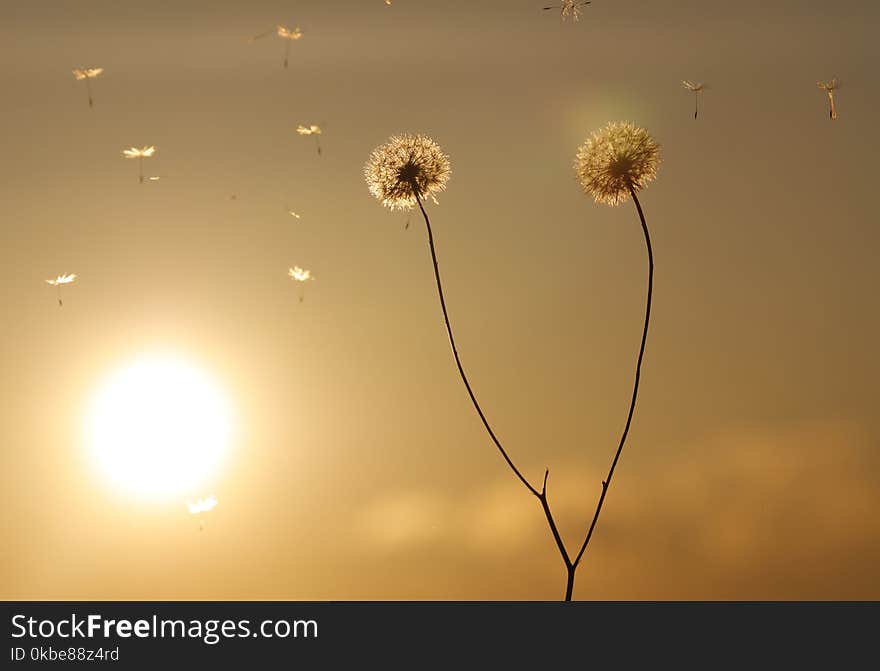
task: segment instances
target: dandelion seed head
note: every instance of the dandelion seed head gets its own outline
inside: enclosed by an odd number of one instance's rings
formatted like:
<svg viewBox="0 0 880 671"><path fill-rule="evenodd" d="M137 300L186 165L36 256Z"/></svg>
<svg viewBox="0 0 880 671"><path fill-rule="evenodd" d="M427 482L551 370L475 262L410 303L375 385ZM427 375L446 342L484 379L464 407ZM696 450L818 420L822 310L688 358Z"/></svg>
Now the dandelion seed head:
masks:
<svg viewBox="0 0 880 671"><path fill-rule="evenodd" d="M685 88L691 91L695 92L699 92L705 89L705 85L702 83L695 83L689 80L683 80L682 83Z"/></svg>
<svg viewBox="0 0 880 671"><path fill-rule="evenodd" d="M293 280L303 282L314 279L314 277L310 271L299 267L295 266L289 269L288 274Z"/></svg>
<svg viewBox="0 0 880 671"><path fill-rule="evenodd" d="M129 149L123 150L123 153L126 158L136 158L149 157L153 156L156 150L155 146L146 146L141 148L133 147Z"/></svg>
<svg viewBox="0 0 880 671"><path fill-rule="evenodd" d="M655 178L660 160L659 147L647 131L628 122L612 122L592 135L577 151L574 165L577 178L584 190L598 202L614 206L630 196L630 188L637 192Z"/></svg>
<svg viewBox="0 0 880 671"><path fill-rule="evenodd" d="M317 125L299 125L296 130L298 134L303 135L318 135L322 134L321 128Z"/></svg>
<svg viewBox="0 0 880 671"><path fill-rule="evenodd" d="M72 72L76 80L80 81L81 80L95 78L99 76L104 70L103 68L85 68L79 69L73 69Z"/></svg>
<svg viewBox="0 0 880 671"><path fill-rule="evenodd" d="M417 203L416 193L421 200L430 197L436 202L435 194L444 190L451 173L450 159L431 138L423 135L402 134L391 137L387 143L374 149L364 168L365 177L371 194L392 210L413 208Z"/></svg>

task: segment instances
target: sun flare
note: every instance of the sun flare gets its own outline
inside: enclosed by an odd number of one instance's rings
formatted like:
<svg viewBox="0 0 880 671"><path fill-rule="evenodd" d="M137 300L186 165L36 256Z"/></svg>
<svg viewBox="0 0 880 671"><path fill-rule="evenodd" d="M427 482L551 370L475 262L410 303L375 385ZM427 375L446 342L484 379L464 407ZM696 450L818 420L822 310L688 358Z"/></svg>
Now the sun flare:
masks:
<svg viewBox="0 0 880 671"><path fill-rule="evenodd" d="M204 485L220 464L230 441L231 419L229 406L215 383L203 372L180 359L153 356L140 358L112 374L99 390L91 409L89 430L92 450L101 470L118 487L128 493L151 498L166 498L177 495L186 495Z"/></svg>

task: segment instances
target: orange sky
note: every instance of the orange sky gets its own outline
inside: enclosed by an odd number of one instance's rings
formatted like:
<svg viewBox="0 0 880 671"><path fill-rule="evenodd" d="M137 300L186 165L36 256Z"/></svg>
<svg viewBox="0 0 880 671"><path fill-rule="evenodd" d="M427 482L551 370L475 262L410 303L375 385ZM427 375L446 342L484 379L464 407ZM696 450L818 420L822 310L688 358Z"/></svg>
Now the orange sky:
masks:
<svg viewBox="0 0 880 671"><path fill-rule="evenodd" d="M609 120L630 120L648 129L663 147L659 178L641 194L656 256L654 310L634 425L577 584L575 599L880 599L880 432L876 425L878 354L876 185L879 7L870 2L593 2L579 23L564 22L530 0L296 2L14 2L0 5L0 53L3 63L0 254L2 375L0 379L0 599L558 599L564 590L564 571L537 503L508 472L480 425L456 374L437 301L424 227L418 216L384 210L369 194L361 172L371 150L396 132L426 132L451 156L453 175L438 205L429 205L448 304L463 362L491 424L533 482L550 467L550 498L570 545L580 543L624 423L643 312L646 264L636 211L595 205L576 184L571 166L578 144ZM90 457L83 429L86 408L104 377L144 351L174 350L220 378L239 416L239 435L212 488L220 501L201 532L181 501L146 504L109 487ZM164 178L143 186L121 149L146 143L159 148L145 169ZM285 71L280 39L246 40L278 23L303 27ZM835 123L815 82L837 75L842 81ZM93 87L94 109L70 69L104 66ZM77 272L60 310L44 278ZM286 273L294 264L314 270L303 301ZM708 82L697 121L682 78ZM295 127L321 123L323 155Z"/></svg>

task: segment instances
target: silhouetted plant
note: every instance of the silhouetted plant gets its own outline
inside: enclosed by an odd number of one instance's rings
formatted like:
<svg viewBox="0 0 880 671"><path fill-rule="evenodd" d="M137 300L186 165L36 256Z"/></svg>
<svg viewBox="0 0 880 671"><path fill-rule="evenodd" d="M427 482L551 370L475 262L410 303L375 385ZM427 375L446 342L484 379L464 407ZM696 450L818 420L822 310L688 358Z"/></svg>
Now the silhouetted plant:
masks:
<svg viewBox="0 0 880 671"><path fill-rule="evenodd" d="M658 147L646 132L629 124L611 124L581 147L577 154L576 171L583 186L600 202L616 205L627 195L631 195L638 209L647 243L651 270L648 288L648 306L636 373L636 379L627 423L608 476L602 483L602 491L595 514L584 541L576 557L571 558L559 533L547 496L549 469L545 469L541 489L537 488L522 474L498 439L479 404L462 365L451 326L444 296L430 220L424 208L424 199L444 189L451 173L450 160L432 139L422 135L397 135L373 151L364 170L370 193L391 209L411 209L417 205L425 221L439 299L448 337L459 374L474 407L491 439L512 472L541 505L551 533L567 569L566 600L571 600L576 570L591 538L632 419L647 331L652 286L653 264L649 235L635 192L655 177L658 160Z"/></svg>
<svg viewBox="0 0 880 671"><path fill-rule="evenodd" d="M629 432L637 400L642 365L649 326L652 300L654 260L650 235L641 205L636 194L655 178L660 161L659 146L645 130L627 122L609 124L597 132L578 149L575 161L575 173L583 189L599 203L616 206L628 198L632 199L638 213L645 242L648 260L648 280L644 323L635 372L630 404L624 428L607 476L601 483L601 491L597 506L583 542L575 558L570 561L565 556L568 573L567 600L571 597L575 572L591 540L613 476Z"/></svg>

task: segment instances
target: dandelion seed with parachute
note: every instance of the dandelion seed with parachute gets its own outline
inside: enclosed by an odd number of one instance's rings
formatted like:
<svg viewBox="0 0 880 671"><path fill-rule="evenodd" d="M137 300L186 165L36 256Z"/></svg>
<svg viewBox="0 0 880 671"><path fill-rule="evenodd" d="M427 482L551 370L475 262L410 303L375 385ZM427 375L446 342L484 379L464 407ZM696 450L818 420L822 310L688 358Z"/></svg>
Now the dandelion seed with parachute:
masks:
<svg viewBox="0 0 880 671"><path fill-rule="evenodd" d="M302 136L312 136L316 139L317 151L319 157L322 153L322 149L320 143L319 137L322 133L321 127L317 125L312 124L308 125L298 125L296 132Z"/></svg>
<svg viewBox="0 0 880 671"><path fill-rule="evenodd" d="M288 68L289 52L291 42L299 40L303 36L303 32L298 26L292 29L283 25L277 25L275 29L252 37L249 41L252 42L270 35L274 33L280 38L285 39L285 51L283 65L284 68Z"/></svg>
<svg viewBox="0 0 880 671"><path fill-rule="evenodd" d="M695 97L695 106L694 119L697 119L699 108L699 101L702 91L709 87L702 83L695 83L689 80L683 80L682 83L686 89L694 93Z"/></svg>
<svg viewBox="0 0 880 671"><path fill-rule="evenodd" d="M841 85L837 77L833 77L829 82L817 82L817 86L827 92L829 100L829 114L831 120L836 120L838 117L835 104L834 91L840 89Z"/></svg>
<svg viewBox="0 0 880 671"><path fill-rule="evenodd" d="M77 274L62 274L53 279L48 279L44 281L51 286L56 286L58 293L58 301L59 307L63 306L61 295L61 287L64 285L73 283L77 278Z"/></svg>
<svg viewBox="0 0 880 671"><path fill-rule="evenodd" d="M211 510L217 505L218 501L215 495L212 494L204 499L200 499L195 502L188 501L187 504L188 509L191 514L197 514Z"/></svg>
<svg viewBox="0 0 880 671"><path fill-rule="evenodd" d="M144 182L143 165L143 159L152 157L155 153L156 149L155 146L145 146L140 148L136 147L132 147L122 151L123 155L127 158L137 158L139 163L139 181L142 185Z"/></svg>
<svg viewBox="0 0 880 671"><path fill-rule="evenodd" d="M543 11L558 9L560 10L561 21L565 21L570 16L574 22L578 22L582 13L582 8L590 4L590 1L576 0L562 0L561 5L547 6L542 8Z"/></svg>
<svg viewBox="0 0 880 671"><path fill-rule="evenodd" d="M293 268L289 268L288 275L293 280L300 283L299 302L302 302L304 298L304 292L305 282L315 279L310 270L304 269L298 266L294 266Z"/></svg>
<svg viewBox="0 0 880 671"><path fill-rule="evenodd" d="M196 502L187 501L187 507L190 514L196 515L213 510L217 506L218 501L215 495L212 494L205 498L197 500ZM204 521L200 516L199 523L199 530L204 531Z"/></svg>
<svg viewBox="0 0 880 671"><path fill-rule="evenodd" d="M101 75L105 69L102 68L85 68L81 69L73 69L72 72L77 81L85 81L87 90L89 107L93 108L93 99L91 87L91 80Z"/></svg>

